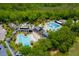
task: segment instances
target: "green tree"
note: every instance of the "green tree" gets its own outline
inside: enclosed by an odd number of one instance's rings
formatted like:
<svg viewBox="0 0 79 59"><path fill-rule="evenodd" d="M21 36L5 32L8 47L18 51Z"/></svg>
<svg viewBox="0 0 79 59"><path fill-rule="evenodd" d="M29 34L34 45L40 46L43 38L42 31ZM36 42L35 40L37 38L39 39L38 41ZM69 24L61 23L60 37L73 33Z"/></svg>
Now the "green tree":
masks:
<svg viewBox="0 0 79 59"><path fill-rule="evenodd" d="M49 52L47 51L51 50L49 49L53 47L52 46L50 40L46 39L40 39L38 42L34 43L33 47L31 48L31 52L27 55L31 55L32 57L32 55L37 56L42 56L49 55Z"/></svg>
<svg viewBox="0 0 79 59"><path fill-rule="evenodd" d="M67 20L65 25L71 28L72 24L73 24L73 20L71 19L69 19Z"/></svg>
<svg viewBox="0 0 79 59"><path fill-rule="evenodd" d="M1 42L4 47L7 48L5 41L3 41Z"/></svg>
<svg viewBox="0 0 79 59"><path fill-rule="evenodd" d="M65 27L61 28L59 31L53 32L49 32L49 37L47 37L51 40L53 48L58 49L62 52L64 53L68 51L71 46L72 46L75 41L76 37L72 31L67 27Z"/></svg>
<svg viewBox="0 0 79 59"><path fill-rule="evenodd" d="M14 51L18 51L17 45L16 45L14 41L10 41L10 46Z"/></svg>
<svg viewBox="0 0 79 59"><path fill-rule="evenodd" d="M31 49L31 47L27 46L21 46L19 49L20 53L23 55L28 55L30 53Z"/></svg>
<svg viewBox="0 0 79 59"><path fill-rule="evenodd" d="M74 23L72 26L71 30L77 34L79 37L79 21L78 23Z"/></svg>

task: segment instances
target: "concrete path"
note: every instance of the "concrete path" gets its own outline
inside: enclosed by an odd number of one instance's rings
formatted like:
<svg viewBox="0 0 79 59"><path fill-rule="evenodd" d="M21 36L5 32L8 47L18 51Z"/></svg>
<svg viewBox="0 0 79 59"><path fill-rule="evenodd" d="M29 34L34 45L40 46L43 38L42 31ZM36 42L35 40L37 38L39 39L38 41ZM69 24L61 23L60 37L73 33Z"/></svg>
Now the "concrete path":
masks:
<svg viewBox="0 0 79 59"><path fill-rule="evenodd" d="M11 53L13 57L14 55L15 57L15 55L11 48L10 47L8 42L6 41L5 40L6 45Z"/></svg>

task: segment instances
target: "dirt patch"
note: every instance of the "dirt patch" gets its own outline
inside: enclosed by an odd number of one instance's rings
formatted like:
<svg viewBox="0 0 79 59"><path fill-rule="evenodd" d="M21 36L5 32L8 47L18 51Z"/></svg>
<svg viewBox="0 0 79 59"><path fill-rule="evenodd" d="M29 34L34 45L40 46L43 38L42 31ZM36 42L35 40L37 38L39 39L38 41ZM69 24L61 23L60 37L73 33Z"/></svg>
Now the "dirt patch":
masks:
<svg viewBox="0 0 79 59"><path fill-rule="evenodd" d="M50 53L51 56L55 56L59 51L60 50L51 50Z"/></svg>

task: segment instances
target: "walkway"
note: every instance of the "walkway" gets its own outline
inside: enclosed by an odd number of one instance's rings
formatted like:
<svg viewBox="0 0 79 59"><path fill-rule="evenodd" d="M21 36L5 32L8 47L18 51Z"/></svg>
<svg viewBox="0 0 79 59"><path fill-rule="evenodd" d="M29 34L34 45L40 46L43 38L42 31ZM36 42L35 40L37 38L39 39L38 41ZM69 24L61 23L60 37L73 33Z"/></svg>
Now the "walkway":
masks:
<svg viewBox="0 0 79 59"><path fill-rule="evenodd" d="M14 52L12 50L9 45L7 41L5 41L6 45L11 53L13 55L11 56L15 56Z"/></svg>

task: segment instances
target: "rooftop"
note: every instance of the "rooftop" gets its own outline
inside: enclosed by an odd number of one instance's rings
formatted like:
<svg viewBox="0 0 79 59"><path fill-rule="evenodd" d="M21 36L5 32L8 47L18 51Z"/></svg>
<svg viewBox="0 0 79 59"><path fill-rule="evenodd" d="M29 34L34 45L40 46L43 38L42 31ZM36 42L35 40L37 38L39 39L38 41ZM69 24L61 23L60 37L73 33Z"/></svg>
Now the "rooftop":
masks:
<svg viewBox="0 0 79 59"><path fill-rule="evenodd" d="M7 55L5 49L1 44L0 46L0 56L6 56Z"/></svg>
<svg viewBox="0 0 79 59"><path fill-rule="evenodd" d="M0 25L0 40L4 40L5 39L6 31L7 30L3 29L2 25Z"/></svg>

